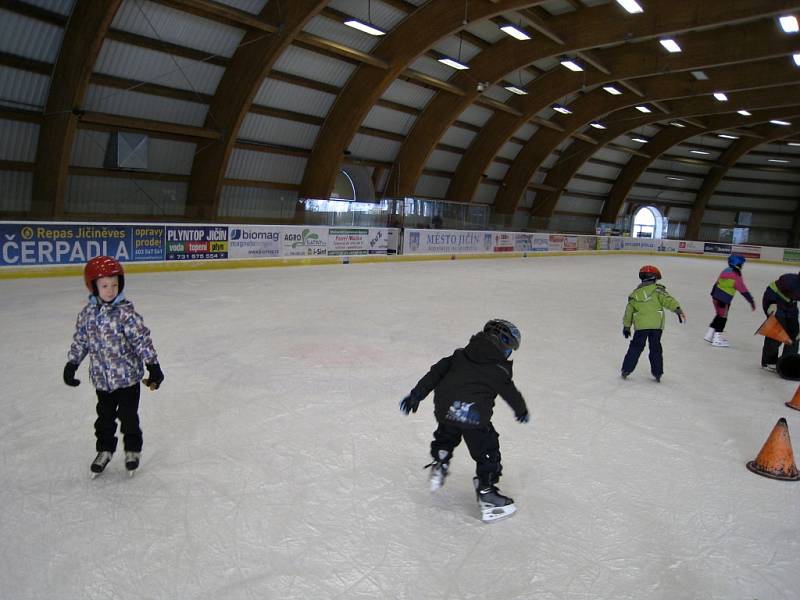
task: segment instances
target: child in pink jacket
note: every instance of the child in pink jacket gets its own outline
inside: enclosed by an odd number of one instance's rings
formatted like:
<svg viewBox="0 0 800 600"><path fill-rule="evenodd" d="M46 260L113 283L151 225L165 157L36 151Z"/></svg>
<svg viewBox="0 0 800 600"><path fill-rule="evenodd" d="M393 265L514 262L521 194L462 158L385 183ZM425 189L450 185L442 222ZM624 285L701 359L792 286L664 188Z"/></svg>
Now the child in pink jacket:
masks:
<svg viewBox="0 0 800 600"><path fill-rule="evenodd" d="M748 301L754 312L756 308L754 300L743 280L741 269L745 261L745 256L733 254L728 257L728 267L721 272L711 291L712 301L716 314L709 327L704 339L716 347L729 347L729 342L722 334L725 327L730 306L737 291Z"/></svg>

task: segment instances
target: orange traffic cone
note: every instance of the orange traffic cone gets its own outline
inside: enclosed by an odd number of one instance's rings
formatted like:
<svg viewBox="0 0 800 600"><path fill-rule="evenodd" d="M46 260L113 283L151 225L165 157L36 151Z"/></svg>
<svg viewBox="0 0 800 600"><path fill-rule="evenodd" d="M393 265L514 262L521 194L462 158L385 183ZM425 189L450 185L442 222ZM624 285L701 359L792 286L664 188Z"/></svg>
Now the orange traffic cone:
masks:
<svg viewBox="0 0 800 600"><path fill-rule="evenodd" d="M769 315L768 317L755 333L765 336L785 344L790 344L792 340L788 335L780 323L774 315Z"/></svg>
<svg viewBox="0 0 800 600"><path fill-rule="evenodd" d="M795 481L800 479L800 474L795 465L786 419L780 418L754 461L750 461L746 465L749 470L757 474L774 479Z"/></svg>
<svg viewBox="0 0 800 600"><path fill-rule="evenodd" d="M796 410L800 410L800 387L799 385L790 401L785 403L786 406Z"/></svg>

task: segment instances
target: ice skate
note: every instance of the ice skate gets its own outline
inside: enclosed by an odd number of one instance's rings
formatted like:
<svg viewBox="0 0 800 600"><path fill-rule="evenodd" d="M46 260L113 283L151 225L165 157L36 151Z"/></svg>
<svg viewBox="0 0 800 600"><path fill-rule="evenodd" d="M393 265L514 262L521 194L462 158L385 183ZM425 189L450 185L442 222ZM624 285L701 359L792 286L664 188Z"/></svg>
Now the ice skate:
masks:
<svg viewBox="0 0 800 600"><path fill-rule="evenodd" d="M777 370L776 364L762 364L761 367L762 369L775 373Z"/></svg>
<svg viewBox="0 0 800 600"><path fill-rule="evenodd" d="M704 340L710 343L713 343L714 334L716 333L715 329L713 327L709 327L706 334L704 336Z"/></svg>
<svg viewBox="0 0 800 600"><path fill-rule="evenodd" d="M93 478L103 472L107 465L110 461L114 453L107 451L100 451L92 463L90 467L93 474Z"/></svg>
<svg viewBox="0 0 800 600"><path fill-rule="evenodd" d="M711 342L712 346L717 347L729 347L730 345L728 340L719 332L714 332L713 338Z"/></svg>
<svg viewBox="0 0 800 600"><path fill-rule="evenodd" d="M431 467L431 471L429 479L430 487L430 492L435 492L443 486L446 477L448 473L449 464L448 460L449 454L446 450L438 450L438 458L428 464L425 468Z"/></svg>
<svg viewBox="0 0 800 600"><path fill-rule="evenodd" d="M132 477L136 469L138 468L141 454L140 452L126 451L125 454L125 465L129 475Z"/></svg>
<svg viewBox="0 0 800 600"><path fill-rule="evenodd" d="M473 483L476 491L476 495L481 514L481 518L483 522L491 522L507 518L516 513L516 507L512 498L502 495L496 486L492 485L481 485L477 477L473 477Z"/></svg>
<svg viewBox="0 0 800 600"><path fill-rule="evenodd" d="M621 371L621 377L623 380L627 380L630 374L630 372L624 371L625 370Z"/></svg>

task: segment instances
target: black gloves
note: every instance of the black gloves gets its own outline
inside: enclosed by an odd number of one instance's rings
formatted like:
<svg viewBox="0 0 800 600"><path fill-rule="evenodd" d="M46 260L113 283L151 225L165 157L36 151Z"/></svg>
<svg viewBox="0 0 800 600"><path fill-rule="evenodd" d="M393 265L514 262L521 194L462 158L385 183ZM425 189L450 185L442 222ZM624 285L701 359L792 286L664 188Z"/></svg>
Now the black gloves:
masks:
<svg viewBox="0 0 800 600"><path fill-rule="evenodd" d="M517 421L521 423L528 423L529 421L529 414L526 410L526 412L519 414L515 415Z"/></svg>
<svg viewBox="0 0 800 600"><path fill-rule="evenodd" d="M66 385L73 387L80 385L80 380L76 379L75 375L79 365L71 362L67 362L64 367L63 372L63 380Z"/></svg>
<svg viewBox="0 0 800 600"><path fill-rule="evenodd" d="M623 327L622 333L624 338L629 338L631 334L630 328L628 327Z"/></svg>
<svg viewBox="0 0 800 600"><path fill-rule="evenodd" d="M142 382L152 390L158 389L164 380L164 376L158 363L145 365L148 371L148 377Z"/></svg>
<svg viewBox="0 0 800 600"><path fill-rule="evenodd" d="M683 323L685 320L685 316L683 312L679 307L675 311L679 321L679 323Z"/></svg>
<svg viewBox="0 0 800 600"><path fill-rule="evenodd" d="M410 394L400 401L400 409L403 413L407 415L412 412L416 413L420 402L420 400L415 398Z"/></svg>

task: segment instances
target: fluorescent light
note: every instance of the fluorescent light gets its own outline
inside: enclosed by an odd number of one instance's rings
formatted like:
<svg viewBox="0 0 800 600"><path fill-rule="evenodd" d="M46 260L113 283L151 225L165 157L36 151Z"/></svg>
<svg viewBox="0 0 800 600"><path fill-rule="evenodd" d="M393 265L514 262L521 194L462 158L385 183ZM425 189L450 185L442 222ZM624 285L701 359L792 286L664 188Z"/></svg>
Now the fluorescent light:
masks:
<svg viewBox="0 0 800 600"><path fill-rule="evenodd" d="M709 79L707 75L702 71L701 70L697 70L695 71L691 71L691 74L698 80L707 80Z"/></svg>
<svg viewBox="0 0 800 600"><path fill-rule="evenodd" d="M637 142L643 143L647 143L650 141L649 140L644 138L638 137L631 137L631 140Z"/></svg>
<svg viewBox="0 0 800 600"><path fill-rule="evenodd" d="M380 36L385 35L385 32L373 26L354 19L350 19L352 20L345 21L344 24L350 27L371 35L376 36Z"/></svg>
<svg viewBox="0 0 800 600"><path fill-rule="evenodd" d="M449 58L443 58L438 60L439 62L457 70L465 70L469 69L469 67L461 63Z"/></svg>
<svg viewBox="0 0 800 600"><path fill-rule="evenodd" d="M622 93L619 89L611 85L607 86L604 86L602 89L608 93L612 95L621 95Z"/></svg>
<svg viewBox="0 0 800 600"><path fill-rule="evenodd" d="M788 160L778 159L768 159L768 162L776 163L787 164L791 161Z"/></svg>
<svg viewBox="0 0 800 600"><path fill-rule="evenodd" d="M740 137L727 134L718 134L719 139L720 138L733 140L738 139Z"/></svg>
<svg viewBox="0 0 800 600"><path fill-rule="evenodd" d="M793 59L794 61L797 66L800 66L800 53L797 53L793 55Z"/></svg>
<svg viewBox="0 0 800 600"><path fill-rule="evenodd" d="M528 92L518 87L511 85L507 85L509 86L504 86L504 89L515 94L520 95L526 95L529 93Z"/></svg>
<svg viewBox="0 0 800 600"><path fill-rule="evenodd" d="M800 142L788 142L787 145L789 146L800 147Z"/></svg>
<svg viewBox="0 0 800 600"><path fill-rule="evenodd" d="M680 177L670 176L665 176L665 179L669 180L678 181L685 181L685 179Z"/></svg>
<svg viewBox="0 0 800 600"><path fill-rule="evenodd" d="M643 11L642 7L634 0L616 0L618 4L624 8L628 12L632 14L638 13L642 13Z"/></svg>
<svg viewBox="0 0 800 600"><path fill-rule="evenodd" d="M556 104L552 106L553 110L562 114L567 115L572 114L571 110L564 106L559 104Z"/></svg>
<svg viewBox="0 0 800 600"><path fill-rule="evenodd" d="M508 35L518 40L524 41L525 40L529 40L532 38L527 33L511 24L507 24L500 27L500 31L501 30Z"/></svg>
<svg viewBox="0 0 800 600"><path fill-rule="evenodd" d="M681 128L685 128L687 126L677 121L672 121L674 122L670 122L670 125Z"/></svg>
<svg viewBox="0 0 800 600"><path fill-rule="evenodd" d="M661 45L671 53L677 53L682 51L681 47L672 39L662 39L660 41Z"/></svg>
<svg viewBox="0 0 800 600"><path fill-rule="evenodd" d="M643 113L650 113L652 112L649 108L645 106L640 105L635 107L637 110Z"/></svg>
<svg viewBox="0 0 800 600"><path fill-rule="evenodd" d="M710 152L698 150L690 150L690 153L701 155L710 155Z"/></svg>
<svg viewBox="0 0 800 600"><path fill-rule="evenodd" d="M561 65L574 72L580 72L584 70L582 67L570 59L566 59L561 61Z"/></svg>
<svg viewBox="0 0 800 600"><path fill-rule="evenodd" d="M784 32L789 33L797 33L800 29L797 18L794 16L789 15L780 17L779 21L782 28Z"/></svg>
<svg viewBox="0 0 800 600"><path fill-rule="evenodd" d="M715 99L721 102L724 102L728 100L728 98L726 94L721 92L716 92L712 95L714 95Z"/></svg>
<svg viewBox="0 0 800 600"><path fill-rule="evenodd" d="M737 113L743 116L753 116L751 115L753 114L746 110L738 110Z"/></svg>
<svg viewBox="0 0 800 600"><path fill-rule="evenodd" d="M590 123L590 126L596 129L600 129L601 130L606 129L606 127L600 123L598 122L594 122Z"/></svg>
<svg viewBox="0 0 800 600"><path fill-rule="evenodd" d="M789 122L781 120L774 119L769 121L769 123L780 126L789 126L792 124Z"/></svg>

